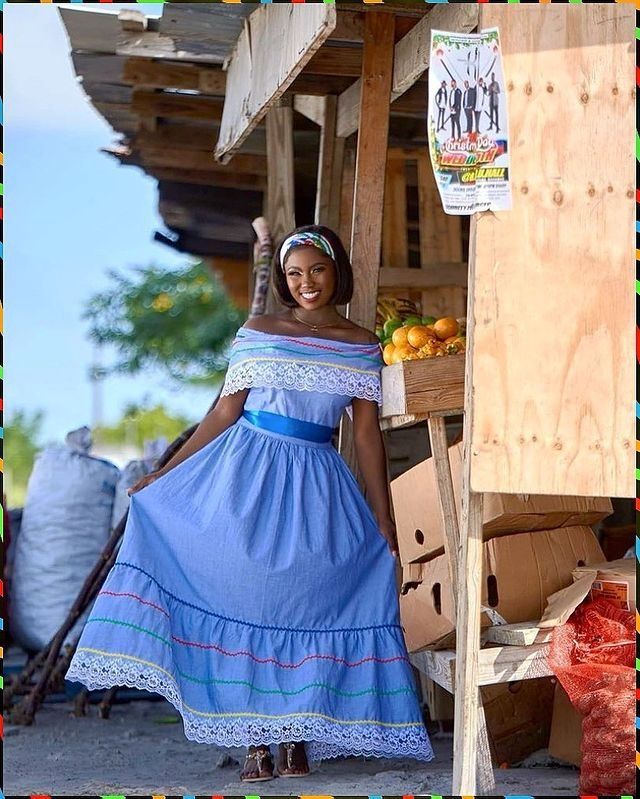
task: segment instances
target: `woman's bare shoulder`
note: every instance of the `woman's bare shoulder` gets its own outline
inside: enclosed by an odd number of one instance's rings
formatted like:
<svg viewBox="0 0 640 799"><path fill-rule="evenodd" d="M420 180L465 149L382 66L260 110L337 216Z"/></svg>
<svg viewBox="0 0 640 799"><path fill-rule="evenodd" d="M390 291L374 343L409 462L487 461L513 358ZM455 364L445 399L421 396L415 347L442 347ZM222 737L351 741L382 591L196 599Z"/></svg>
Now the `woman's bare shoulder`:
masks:
<svg viewBox="0 0 640 799"><path fill-rule="evenodd" d="M283 320L283 315L279 314L261 314L261 315L250 318L244 323L243 328L268 333L279 333Z"/></svg>

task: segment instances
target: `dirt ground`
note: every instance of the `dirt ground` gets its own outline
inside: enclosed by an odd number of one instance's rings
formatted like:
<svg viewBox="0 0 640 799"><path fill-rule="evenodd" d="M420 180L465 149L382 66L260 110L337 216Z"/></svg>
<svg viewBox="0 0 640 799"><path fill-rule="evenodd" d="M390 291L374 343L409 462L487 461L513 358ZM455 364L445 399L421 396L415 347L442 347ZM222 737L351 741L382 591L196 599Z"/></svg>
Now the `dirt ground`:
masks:
<svg viewBox="0 0 640 799"><path fill-rule="evenodd" d="M325 794L342 796L362 795L451 794L451 736L434 736L433 741L436 757L430 764L421 765L411 761L386 761L358 758L324 762L303 780L278 779L249 786L238 781L238 761L242 756L242 750L224 750L187 741L183 736L181 723L166 723L177 714L166 702L136 701L114 706L110 720L99 719L93 706L86 718L74 718L70 704L46 704L39 712L35 724L30 727L5 726L4 791L7 797L32 794L67 795L187 795L217 794L242 796L251 792L265 796L274 795ZM536 758L547 766L496 771L496 795L576 796L577 792L577 771L570 768L548 766L548 758Z"/></svg>

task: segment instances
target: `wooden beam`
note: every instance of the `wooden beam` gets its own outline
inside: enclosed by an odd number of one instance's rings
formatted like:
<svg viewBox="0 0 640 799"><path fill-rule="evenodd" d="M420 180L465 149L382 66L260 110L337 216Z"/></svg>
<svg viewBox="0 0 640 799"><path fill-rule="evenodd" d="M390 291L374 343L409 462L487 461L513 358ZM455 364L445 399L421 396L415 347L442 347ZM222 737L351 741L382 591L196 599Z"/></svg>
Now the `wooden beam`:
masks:
<svg viewBox="0 0 640 799"><path fill-rule="evenodd" d="M395 49L392 100L396 99L414 84L429 65L432 29L456 32L469 32L478 26L478 8L472 4L454 3L434 6L425 17L416 24L409 33L398 42Z"/></svg>
<svg viewBox="0 0 640 799"><path fill-rule="evenodd" d="M118 38L121 33L121 26L116 14L98 14L80 10L60 7L58 10L69 37L71 49L93 53L114 54L116 50Z"/></svg>
<svg viewBox="0 0 640 799"><path fill-rule="evenodd" d="M362 42L364 34L364 14L359 11L346 11L339 7L337 15L335 28L330 34L329 39L335 41Z"/></svg>
<svg viewBox="0 0 640 799"><path fill-rule="evenodd" d="M217 47L199 48L195 51L190 51L180 47L172 37L158 31L158 20L148 19L148 30L142 31L129 30L122 28L118 34L115 53L122 56L162 59L210 64L222 64L227 56L232 43L228 41ZM98 16L94 14L90 16Z"/></svg>
<svg viewBox="0 0 640 799"><path fill-rule="evenodd" d="M393 65L394 29L394 17L383 14L368 14L365 19L362 77L363 88L360 105L360 122L367 135L358 137L355 172L355 189L353 199L350 256L354 277L353 297L347 307L347 318L372 331L375 326L378 278L381 253L382 219L384 199L384 179L389 126L388 105ZM340 427L339 451L358 478L352 423L343 416Z"/></svg>
<svg viewBox="0 0 640 799"><path fill-rule="evenodd" d="M536 679L554 674L547 663L549 652L549 644L534 644L530 646L508 646L487 648L480 650L478 660L478 679L481 686L500 684L528 679ZM454 650L426 651L411 654L410 659L414 666L451 693L456 691L457 677L460 673L459 657Z"/></svg>
<svg viewBox="0 0 640 799"><path fill-rule="evenodd" d="M467 351L465 361L465 390L463 436L463 456L459 564L459 583L456 620L456 649L457 653L454 732L453 795L476 795L477 732L481 719L482 700L479 689L479 665L482 562L483 495L471 490L471 473L473 409L473 348L475 321L474 293L475 265L475 251L477 214L472 217L469 256L469 301L467 319Z"/></svg>
<svg viewBox="0 0 640 799"><path fill-rule="evenodd" d="M325 106L324 97L317 95L305 95L299 94L294 96L293 101L293 109L318 125L322 126L324 122Z"/></svg>
<svg viewBox="0 0 640 799"><path fill-rule="evenodd" d="M76 73L84 81L93 82L123 83L122 77L126 58L109 53L81 52L73 50L71 54L73 66Z"/></svg>
<svg viewBox="0 0 640 799"><path fill-rule="evenodd" d="M342 164L344 156L345 141L335 136L337 100L336 96L327 96L324 100L324 111L318 162L318 174L315 211L315 224L325 225L334 230L338 229L340 214L340 178L342 174Z"/></svg>
<svg viewBox="0 0 640 799"><path fill-rule="evenodd" d="M395 101L414 84L428 67L431 29L439 29L460 32L470 31L477 26L478 12L477 7L472 4L452 3L439 5L431 9L395 46L393 78L390 101ZM357 130L358 123L357 110L361 88L361 82L357 81L339 97L338 110L338 134L347 137ZM404 108L398 105L397 112L401 112Z"/></svg>
<svg viewBox="0 0 640 799"><path fill-rule="evenodd" d="M445 554L448 566L450 582L452 589L453 604L455 609L459 582L458 567L458 554L460 543L460 537L456 503L453 484L446 432L445 417L435 415L427 420L429 434L430 446L434 462L441 520L445 535Z"/></svg>
<svg viewBox="0 0 640 799"><path fill-rule="evenodd" d="M152 167L147 165L135 164L155 179L179 182L212 187L236 188L242 190L266 190L267 181L266 174L242 173L222 168L218 171L208 170L189 170L176 167L166 167L162 166Z"/></svg>
<svg viewBox="0 0 640 799"><path fill-rule="evenodd" d="M223 100L195 95L166 92L161 92L145 89L134 89L130 110L140 115L205 120L218 122L222 119L223 109Z"/></svg>
<svg viewBox="0 0 640 799"><path fill-rule="evenodd" d="M334 5L307 5L303 8L287 4L258 7L247 19L244 29L239 37L228 67L226 98L219 139L214 155L221 161L227 160L266 113L270 106L279 99L335 27L336 13ZM280 57L273 58L276 51Z"/></svg>
<svg viewBox="0 0 640 799"><path fill-rule="evenodd" d="M369 329L373 329L375 322L378 275L380 265L385 166L388 141L388 104L393 66L393 51L394 21L392 16L372 13L366 16L362 75L363 89L360 102L360 125L368 134L359 137L357 146L355 187L351 237L351 258L354 274L354 294L348 308L348 315L351 320Z"/></svg>
<svg viewBox="0 0 640 799"><path fill-rule="evenodd" d="M305 74L328 76L360 77L362 69L362 47L332 46L324 44L309 61L304 70Z"/></svg>
<svg viewBox="0 0 640 799"><path fill-rule="evenodd" d="M177 89L198 91L204 94L225 96L226 74L221 68L201 66L190 63L180 63L169 61L155 61L148 58L127 58L124 62L122 72L122 82L133 86L157 89Z"/></svg>
<svg viewBox="0 0 640 799"><path fill-rule="evenodd" d="M396 272L400 269L404 273L415 270L408 270L407 202L406 197L406 170L404 161L394 160L387 160L385 179L382 244L383 250L382 262L387 272L391 271ZM403 282L395 278L394 286L403 286ZM379 276L379 286L381 281Z"/></svg>
<svg viewBox="0 0 640 799"><path fill-rule="evenodd" d="M267 185L266 214L274 243L295 227L294 161L293 140L293 107L280 105L269 110L266 120L267 142ZM236 160L241 156L235 156L231 168L235 169Z"/></svg>
<svg viewBox="0 0 640 799"><path fill-rule="evenodd" d="M219 172L229 168L222 165L214 160L212 152L208 151L187 150L179 148L171 149L167 147L150 147L134 151L134 157L138 157L142 164L152 166L162 166L181 168L188 170L194 170ZM245 154L238 154L234 160L233 171L237 173L244 172L267 175L267 161L266 156Z"/></svg>

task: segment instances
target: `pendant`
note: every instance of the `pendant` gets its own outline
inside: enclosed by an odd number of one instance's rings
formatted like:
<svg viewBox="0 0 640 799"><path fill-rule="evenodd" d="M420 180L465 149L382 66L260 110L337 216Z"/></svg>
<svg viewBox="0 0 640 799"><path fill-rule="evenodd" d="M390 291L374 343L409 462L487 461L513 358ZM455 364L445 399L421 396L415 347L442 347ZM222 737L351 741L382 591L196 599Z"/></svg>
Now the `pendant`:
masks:
<svg viewBox="0 0 640 799"><path fill-rule="evenodd" d="M316 326L311 326L312 333L313 332L318 332L319 328Z"/></svg>

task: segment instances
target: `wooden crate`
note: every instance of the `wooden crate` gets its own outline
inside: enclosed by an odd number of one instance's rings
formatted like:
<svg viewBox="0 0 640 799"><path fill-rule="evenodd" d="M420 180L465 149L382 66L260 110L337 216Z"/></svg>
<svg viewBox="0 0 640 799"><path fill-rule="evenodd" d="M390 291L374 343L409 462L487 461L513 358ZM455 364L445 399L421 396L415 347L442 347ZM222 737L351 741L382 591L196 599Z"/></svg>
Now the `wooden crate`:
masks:
<svg viewBox="0 0 640 799"><path fill-rule="evenodd" d="M464 403L464 389L465 355L461 354L402 362L382 368L382 417L410 416L425 417L430 414L462 410Z"/></svg>

